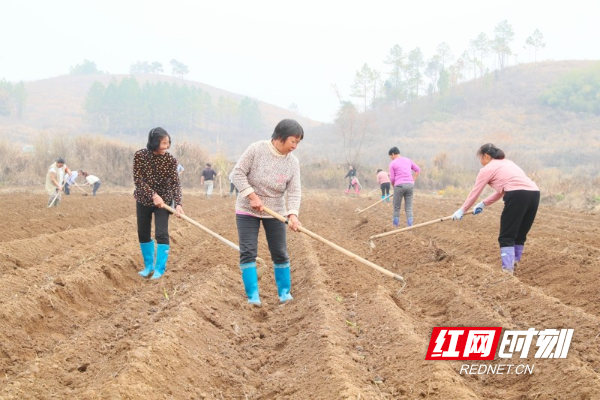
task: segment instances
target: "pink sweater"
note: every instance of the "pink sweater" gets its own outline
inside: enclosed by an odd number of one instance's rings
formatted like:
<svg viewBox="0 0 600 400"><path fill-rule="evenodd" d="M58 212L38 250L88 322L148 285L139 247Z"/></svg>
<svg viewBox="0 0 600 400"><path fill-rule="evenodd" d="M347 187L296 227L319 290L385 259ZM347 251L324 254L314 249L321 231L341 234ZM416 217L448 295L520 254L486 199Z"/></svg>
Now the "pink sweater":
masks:
<svg viewBox="0 0 600 400"><path fill-rule="evenodd" d="M380 185L384 183L390 183L390 179L388 173L384 171L380 171L382 172L377 173L377 180Z"/></svg>
<svg viewBox="0 0 600 400"><path fill-rule="evenodd" d="M499 160L493 159L484 167L479 172L474 186L461 208L466 212L472 207L488 184L496 191L483 201L486 206L490 205L503 197L505 192L518 190L539 191L538 187L531 179L527 177L523 170L513 162L507 159Z"/></svg>
<svg viewBox="0 0 600 400"><path fill-rule="evenodd" d="M415 183L411 172L419 173L420 169L411 159L404 157L397 157L389 164L390 179L393 186L409 183Z"/></svg>

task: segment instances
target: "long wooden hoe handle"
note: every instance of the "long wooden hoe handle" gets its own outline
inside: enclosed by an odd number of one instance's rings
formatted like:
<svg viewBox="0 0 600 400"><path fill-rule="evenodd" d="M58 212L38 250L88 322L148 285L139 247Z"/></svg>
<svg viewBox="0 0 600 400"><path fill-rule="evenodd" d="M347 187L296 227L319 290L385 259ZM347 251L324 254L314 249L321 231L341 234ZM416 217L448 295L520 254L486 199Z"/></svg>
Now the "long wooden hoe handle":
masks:
<svg viewBox="0 0 600 400"><path fill-rule="evenodd" d="M176 210L169 206L164 203L163 208L176 215L178 214L179 216L188 222L204 231L206 233L221 241L239 252L240 250L239 246L205 227L191 218L183 214L179 214Z"/></svg>
<svg viewBox="0 0 600 400"><path fill-rule="evenodd" d="M163 207L174 215L178 215L185 220L195 226L199 228L206 233L210 235L224 243L230 247L240 252L239 246L216 233L205 227L191 218L183 214L178 214L176 210L169 206L164 203ZM257 256L256 260L259 265L259 270L258 273L260 278L266 267L265 261L261 258ZM260 269L262 267L262 272Z"/></svg>
<svg viewBox="0 0 600 400"><path fill-rule="evenodd" d="M385 197L373 204L369 206L362 210L357 210L357 214L359 214L367 210L384 201L385 200L389 199L389 198L393 197L393 193Z"/></svg>
<svg viewBox="0 0 600 400"><path fill-rule="evenodd" d="M414 225L413 226L399 229L372 236L368 239L370 240L396 234L417 228L426 226L452 219L452 215L440 218L439 218L422 223ZM469 211L463 215L468 215L473 214L473 211Z"/></svg>
<svg viewBox="0 0 600 400"><path fill-rule="evenodd" d="M53 198L52 202L48 205L48 208L51 208L59 196L60 195L60 191L63 189L64 185L65 184L63 184L60 189L56 194L57 195Z"/></svg>
<svg viewBox="0 0 600 400"><path fill-rule="evenodd" d="M401 282L405 285L406 284L403 277L379 266L353 253L330 241L318 235L303 227L299 227L298 230L303 233L321 242L346 255L353 259L362 263L382 273L387 276L397 280ZM273 211L267 207L263 206L264 211L277 219L287 224L288 222L286 218L279 214Z"/></svg>
<svg viewBox="0 0 600 400"><path fill-rule="evenodd" d="M81 190L82 192L87 193L87 191L82 188L76 183L75 182L75 186Z"/></svg>

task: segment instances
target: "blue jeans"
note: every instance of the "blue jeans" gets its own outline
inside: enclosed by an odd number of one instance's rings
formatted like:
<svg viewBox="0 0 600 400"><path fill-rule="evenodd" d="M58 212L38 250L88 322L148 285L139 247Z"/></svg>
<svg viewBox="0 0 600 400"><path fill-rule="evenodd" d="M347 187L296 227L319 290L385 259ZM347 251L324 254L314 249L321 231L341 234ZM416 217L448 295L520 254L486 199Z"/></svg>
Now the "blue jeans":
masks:
<svg viewBox="0 0 600 400"><path fill-rule="evenodd" d="M286 239L287 227L284 223L274 218L260 218L252 216L236 214L236 222L238 230L240 253L240 264L255 262L258 254L258 236L261 220L265 230L268 246L272 260L276 264L281 264L289 262L289 258L287 250L287 243Z"/></svg>
<svg viewBox="0 0 600 400"><path fill-rule="evenodd" d="M99 188L101 184L100 181L98 181L93 184L93 196L95 196L97 191Z"/></svg>

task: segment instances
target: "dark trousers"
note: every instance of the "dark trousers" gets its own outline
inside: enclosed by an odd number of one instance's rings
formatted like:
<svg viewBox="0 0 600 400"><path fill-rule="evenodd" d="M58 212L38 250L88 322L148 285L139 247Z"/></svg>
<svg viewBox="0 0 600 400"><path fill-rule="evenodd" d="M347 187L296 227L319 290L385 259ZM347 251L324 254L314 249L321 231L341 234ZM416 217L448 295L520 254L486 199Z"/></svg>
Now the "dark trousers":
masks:
<svg viewBox="0 0 600 400"><path fill-rule="evenodd" d="M66 195L70 195L70 185L67 183L65 183L63 189L63 190L65 194Z"/></svg>
<svg viewBox="0 0 600 400"><path fill-rule="evenodd" d="M93 196L95 196L97 191L99 188L101 184L100 180L99 182L98 180L97 182L93 184Z"/></svg>
<svg viewBox="0 0 600 400"><path fill-rule="evenodd" d="M501 215L500 227L500 231L498 239L500 247L512 247L515 245L524 245L528 233L531 228L536 216L540 200L540 191L535 191L518 190L505 192L503 199L504 203L504 208Z"/></svg>
<svg viewBox="0 0 600 400"><path fill-rule="evenodd" d="M154 207L155 206L149 207L145 206L138 202L136 202L136 211L139 243L146 243L151 241L151 231L152 213L155 217L155 236L157 244L170 244L168 230L168 222L170 213L165 209Z"/></svg>
<svg viewBox="0 0 600 400"><path fill-rule="evenodd" d="M240 264L255 262L258 251L258 236L261 220L265 230L268 246L272 259L275 264L280 264L289 262L289 257L287 252L286 233L287 226L282 222L274 218L260 218L247 215L236 214L236 220L238 231L240 254Z"/></svg>
<svg viewBox="0 0 600 400"><path fill-rule="evenodd" d="M382 196L389 196L390 192L390 186L391 186L389 182L385 183L383 183L380 185Z"/></svg>

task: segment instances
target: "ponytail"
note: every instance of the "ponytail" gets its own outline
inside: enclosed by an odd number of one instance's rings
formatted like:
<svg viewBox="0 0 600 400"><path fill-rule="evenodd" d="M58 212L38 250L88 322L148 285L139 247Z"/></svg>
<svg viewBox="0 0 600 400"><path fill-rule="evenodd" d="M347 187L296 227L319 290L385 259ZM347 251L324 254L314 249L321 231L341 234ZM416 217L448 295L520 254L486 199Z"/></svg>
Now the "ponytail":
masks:
<svg viewBox="0 0 600 400"><path fill-rule="evenodd" d="M497 148L494 144L490 143L489 143L482 145L477 152L477 156L479 157L485 155L485 154L489 155L492 159L496 159L501 160L505 158L505 154L501 149Z"/></svg>

